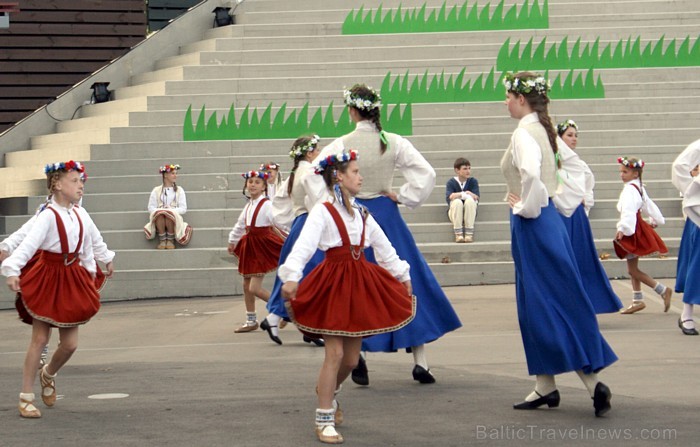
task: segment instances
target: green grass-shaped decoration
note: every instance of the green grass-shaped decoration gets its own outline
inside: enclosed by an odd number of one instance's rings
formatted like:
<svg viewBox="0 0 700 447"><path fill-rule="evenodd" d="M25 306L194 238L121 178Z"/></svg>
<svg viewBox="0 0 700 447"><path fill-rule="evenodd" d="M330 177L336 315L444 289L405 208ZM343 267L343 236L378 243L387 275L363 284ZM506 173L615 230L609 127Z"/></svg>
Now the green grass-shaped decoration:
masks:
<svg viewBox="0 0 700 447"><path fill-rule="evenodd" d="M355 127L350 119L347 108L343 109L336 123L333 116L333 102L331 102L324 114L320 106L309 121L308 117L309 107L307 102L300 110L293 110L286 116L287 103L283 104L272 119L272 104L271 102L259 117L257 108L246 106L237 123L234 105L230 107L228 114L219 122L215 111L207 120L205 106L201 109L195 125L192 119L192 106L188 107L184 120L183 131L183 141L223 140L292 139L305 134L317 134L323 137L338 137L352 131ZM395 105L389 115L386 103L382 108L383 126L385 130L403 135L412 135L412 113L410 104L406 104L401 115L401 105Z"/></svg>
<svg viewBox="0 0 700 447"><path fill-rule="evenodd" d="M438 103L457 102L502 101L505 96L505 92L502 81L502 74L496 82L493 68L484 79L484 74L479 75L473 81L464 79L465 67L455 76L449 75L446 80L444 72L433 75L430 79L427 70L422 76L416 75L410 83L408 70L403 76L399 75L392 81L390 71L385 77L380 90L385 103ZM562 81L560 73L551 83L552 87L549 97L561 99L588 98L605 98L604 88L599 75L596 84L592 70L588 70L585 75L585 81L583 71L576 74L571 70Z"/></svg>
<svg viewBox="0 0 700 447"><path fill-rule="evenodd" d="M491 15L489 1L479 12L477 1L469 9L468 0L465 0L461 7L453 6L448 13L445 1L439 9L432 9L426 18L426 3L419 8L403 11L401 5L396 10L390 9L384 15L381 4L374 13L370 9L365 13L363 4L356 13L354 9L347 15L342 27L342 34L348 35L355 34L382 34L467 31L519 29L548 29L548 0L544 0L542 8L539 7L538 0L534 0L533 6L529 8L529 0L524 0L518 15L515 4L504 14L504 0L500 1Z"/></svg>
<svg viewBox="0 0 700 447"><path fill-rule="evenodd" d="M590 46L587 42L581 49L581 39L578 38L569 52L568 45L568 37L564 37L558 46L555 42L546 50L546 37L534 49L532 37L521 50L521 42L519 39L510 50L510 38L506 40L499 51L497 62L497 69L502 71L525 70L564 69L592 68L601 69L624 68L665 67L700 66L700 38L696 38L692 46L690 36L681 41L676 52L676 39L672 39L664 49L664 35L656 43L648 42L642 50L641 40L639 36L633 41L631 36L627 40L621 39L614 45L608 42L602 50L599 37Z"/></svg>

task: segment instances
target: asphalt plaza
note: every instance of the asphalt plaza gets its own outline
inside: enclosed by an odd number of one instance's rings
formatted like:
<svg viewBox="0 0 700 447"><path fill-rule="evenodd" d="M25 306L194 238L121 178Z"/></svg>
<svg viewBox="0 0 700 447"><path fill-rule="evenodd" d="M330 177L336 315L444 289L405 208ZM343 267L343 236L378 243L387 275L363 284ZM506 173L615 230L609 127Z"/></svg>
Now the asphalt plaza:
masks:
<svg viewBox="0 0 700 447"><path fill-rule="evenodd" d="M0 311L0 446L297 446L320 445L314 434L315 384L324 350L305 343L292 325L280 331L284 346L274 345L263 331L236 335L232 332L246 317L242 297L155 300L107 303L90 323L81 328L79 349L57 378L58 402L52 410L38 404L44 416L37 420L20 419L16 408L21 381L21 368L31 328L18 322L15 311ZM557 376L557 384L562 396L560 408L518 412L511 407L533 389L534 379L528 376L517 321L513 284L446 288L447 294L463 322L462 328L427 346L427 357L438 383L424 386L411 379L412 355L404 353L369 353L370 387L359 387L348 380L339 396L346 422L339 428L349 446L571 445L694 445L700 434L696 412L700 405L700 337L683 336L676 325L682 305L679 295L674 295L671 311L663 313L661 299L646 288L647 309L634 315L599 315L601 329L620 360L599 375L613 391L612 411L602 418L594 418L591 399L575 373ZM629 280L612 282L624 304L628 304L631 296ZM54 331L49 348L54 351L58 334ZM259 318L265 315L263 303L258 303Z"/></svg>

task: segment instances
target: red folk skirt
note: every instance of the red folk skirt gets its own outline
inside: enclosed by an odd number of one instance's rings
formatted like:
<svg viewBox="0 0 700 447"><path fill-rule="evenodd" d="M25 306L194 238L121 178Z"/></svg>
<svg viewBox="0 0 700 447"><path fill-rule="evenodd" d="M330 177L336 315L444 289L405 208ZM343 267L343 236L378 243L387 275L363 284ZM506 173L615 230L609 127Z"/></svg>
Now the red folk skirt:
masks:
<svg viewBox="0 0 700 447"><path fill-rule="evenodd" d="M332 248L327 251L325 260L313 270L309 274L300 285L295 299L287 302L287 306L291 319L301 330L312 334L360 337L395 331L410 323L415 316L416 306L415 296L409 296L405 287L384 268L368 262L362 253L359 259L354 260L350 246Z"/></svg>
<svg viewBox="0 0 700 447"><path fill-rule="evenodd" d="M625 236L620 240L614 240L614 247L616 255L621 259L625 259L629 257L640 257L655 254L664 254L668 253L668 249L663 241L650 224L643 219L640 212L638 210L636 220L635 233L629 236Z"/></svg>
<svg viewBox="0 0 700 447"><path fill-rule="evenodd" d="M21 293L17 293L16 307L22 321L28 324L32 324L33 319L43 321L55 327L74 327L88 322L98 311L100 307L100 297L96 284L104 284L104 276L93 279L89 272L81 266L78 259L68 265L64 261L64 256L59 253L41 251L39 255L32 258L22 271L20 278Z"/></svg>
<svg viewBox="0 0 700 447"><path fill-rule="evenodd" d="M262 227L251 226L247 228L247 232L239 241L234 250L234 255L238 257L239 263L238 268L239 274L245 277L258 276L263 276L267 273L275 270L278 264L281 250L284 243L284 239L280 235L272 226Z"/></svg>

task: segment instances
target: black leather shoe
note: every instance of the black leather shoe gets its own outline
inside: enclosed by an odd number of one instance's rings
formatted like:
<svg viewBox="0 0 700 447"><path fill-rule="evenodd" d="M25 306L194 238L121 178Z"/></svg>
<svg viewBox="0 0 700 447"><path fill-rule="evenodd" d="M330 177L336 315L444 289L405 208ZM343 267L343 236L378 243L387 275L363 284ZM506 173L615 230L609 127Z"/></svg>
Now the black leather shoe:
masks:
<svg viewBox="0 0 700 447"><path fill-rule="evenodd" d="M681 321L679 317L678 322L679 328L681 329L683 334L692 336L695 335L699 335L698 331L694 328L684 328L683 323L687 322L691 322L694 320L690 319Z"/></svg>
<svg viewBox="0 0 700 447"><path fill-rule="evenodd" d="M595 413L595 417L601 417L611 409L610 401L612 396L610 389L603 383L599 382L596 386L593 397Z"/></svg>
<svg viewBox="0 0 700 447"><path fill-rule="evenodd" d="M274 326L271 326L267 320L268 319L264 319L260 324L261 331L262 330L266 330L271 340L279 345L283 344L281 339L277 336L273 334L271 328Z"/></svg>
<svg viewBox="0 0 700 447"><path fill-rule="evenodd" d="M323 339L319 338L312 338L306 335L303 335L303 341L307 343L312 343L319 347L323 347L325 346L325 342Z"/></svg>
<svg viewBox="0 0 700 447"><path fill-rule="evenodd" d="M533 401L526 401L513 405L513 409L525 410L529 410L536 409L541 406L546 404L550 408L555 408L559 406L560 400L560 395L558 390L554 390L554 391L543 396L535 391L539 398Z"/></svg>
<svg viewBox="0 0 700 447"><path fill-rule="evenodd" d="M435 377L431 374L429 369L427 370L419 365L415 365L415 366L412 372L413 378L414 380L418 381L422 384L431 384L436 382Z"/></svg>
<svg viewBox="0 0 700 447"><path fill-rule="evenodd" d="M362 386L369 386L369 380L368 371L365 359L361 356L359 356L358 364L352 371L351 376L351 380L355 383Z"/></svg>

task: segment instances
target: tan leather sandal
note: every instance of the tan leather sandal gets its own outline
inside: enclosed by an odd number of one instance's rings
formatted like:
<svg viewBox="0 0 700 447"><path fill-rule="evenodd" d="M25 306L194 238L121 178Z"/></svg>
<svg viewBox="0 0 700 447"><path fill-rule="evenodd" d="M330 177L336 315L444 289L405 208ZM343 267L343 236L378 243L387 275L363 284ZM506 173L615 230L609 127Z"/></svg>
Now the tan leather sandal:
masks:
<svg viewBox="0 0 700 447"><path fill-rule="evenodd" d="M55 404L56 400L55 375L52 379L46 372L47 364L40 370L40 380L42 389L41 396L42 400L46 406L51 407Z"/></svg>
<svg viewBox="0 0 700 447"><path fill-rule="evenodd" d="M39 418L42 416L40 410L33 405L33 400L28 400L21 398L18 405L19 412L21 417L26 418Z"/></svg>
<svg viewBox="0 0 700 447"><path fill-rule="evenodd" d="M320 441L324 443L333 444L340 444L344 442L342 435L336 431L334 425L327 425L322 427L317 425L316 429L316 433Z"/></svg>

